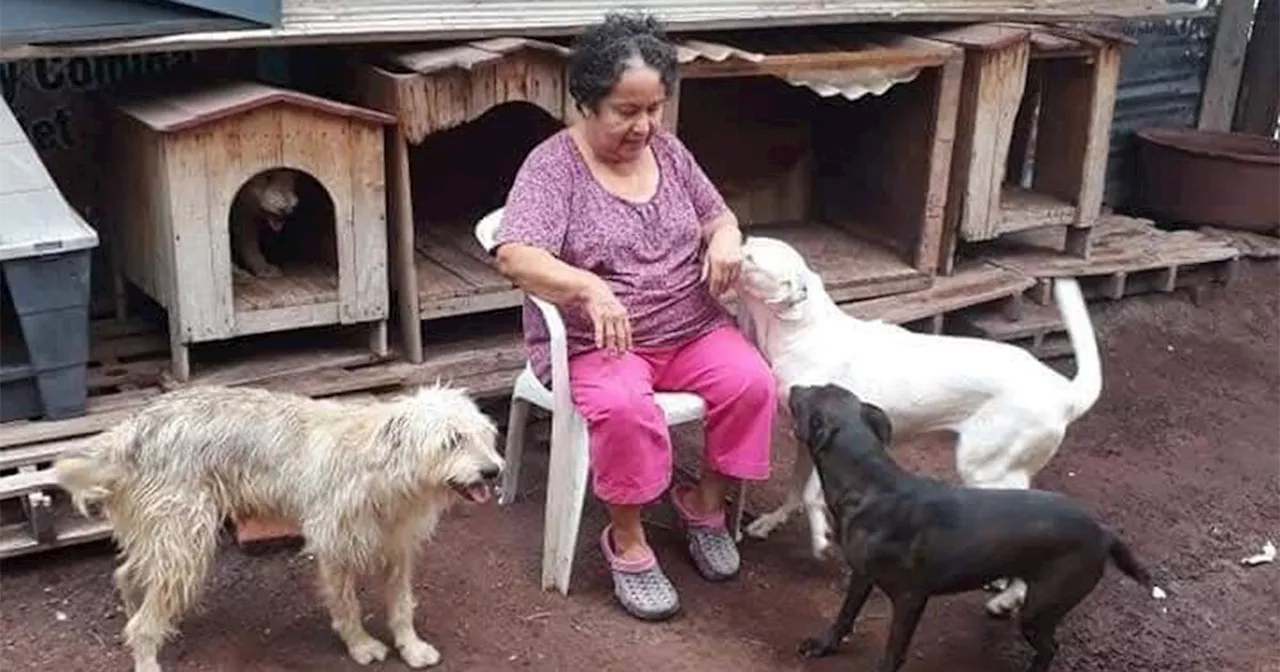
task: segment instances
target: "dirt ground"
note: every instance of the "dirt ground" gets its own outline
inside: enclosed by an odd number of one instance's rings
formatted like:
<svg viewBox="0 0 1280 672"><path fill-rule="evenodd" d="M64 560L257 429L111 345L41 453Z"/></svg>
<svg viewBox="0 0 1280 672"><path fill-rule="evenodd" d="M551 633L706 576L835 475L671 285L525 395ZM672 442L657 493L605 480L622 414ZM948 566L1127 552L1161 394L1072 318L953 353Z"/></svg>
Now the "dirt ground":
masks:
<svg viewBox="0 0 1280 672"><path fill-rule="evenodd" d="M1113 570L1059 630L1058 671L1263 672L1280 670L1280 564L1244 568L1238 560L1259 551L1267 537L1280 542L1280 275L1275 264L1249 263L1236 286L1214 290L1198 309L1181 293L1096 305L1093 311L1104 357L1105 389L1100 403L1072 428L1060 452L1035 485L1076 496L1124 536L1169 591L1170 599L1160 604ZM538 590L545 450L529 449L523 497L509 509L461 506L443 525L418 574L419 630L444 653L443 670L670 670L725 671L870 669L880 654L889 604L877 594L837 656L820 661L800 661L795 646L825 626L840 602L842 571L807 559L799 520L764 542L749 541L743 549L744 569L738 581L717 585L703 584L683 554L667 508L654 510L654 544L684 599L683 615L665 624L641 624L621 614L612 601L610 584L594 540L601 525L601 509L589 503L570 597ZM225 549L201 611L190 616L160 658L168 670L361 670L348 659L312 592L312 568L306 558L288 552L253 558ZM119 635L123 622L109 579L114 562L109 544L102 544L6 562L0 582L0 665L5 670L129 670ZM913 672L1003 672L1023 669L1031 653L1011 624L984 616L981 593L932 600L904 669ZM910 466L949 476L951 454L947 446L927 445L901 451ZM749 502L756 512L780 501L791 448L780 447L775 481L752 491ZM376 591L366 591L372 633L386 635ZM384 669L408 669L393 656Z"/></svg>

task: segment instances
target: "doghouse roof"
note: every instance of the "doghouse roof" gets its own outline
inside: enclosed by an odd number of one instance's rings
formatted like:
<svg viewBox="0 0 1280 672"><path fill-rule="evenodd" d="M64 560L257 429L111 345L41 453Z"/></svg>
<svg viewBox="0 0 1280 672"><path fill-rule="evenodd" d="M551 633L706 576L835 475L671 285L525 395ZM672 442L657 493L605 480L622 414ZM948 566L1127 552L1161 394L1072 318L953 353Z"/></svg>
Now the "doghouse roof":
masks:
<svg viewBox="0 0 1280 672"><path fill-rule="evenodd" d="M355 106L291 90L255 82L231 80L195 86L179 91L152 92L121 96L115 99L118 109L157 131L169 133L187 130L268 106L282 103L341 117L355 119L372 124L394 124L395 117L385 113Z"/></svg>
<svg viewBox="0 0 1280 672"><path fill-rule="evenodd" d="M685 78L770 75L778 77L791 84L808 88L822 96L841 95L851 100L869 93L880 94L895 84L914 79L922 68L936 66L961 55L960 49L953 45L905 35L878 33L851 34L847 29L759 33L718 33L702 39L688 38L676 42L678 60ZM573 53L569 47L554 42L515 37L502 37L493 39L474 41L431 50L395 53L387 57L392 63L422 75L430 75L453 68L468 70L495 62L522 50L536 50L566 59Z"/></svg>
<svg viewBox="0 0 1280 672"><path fill-rule="evenodd" d="M1030 41L1033 50L1038 53L1067 55L1078 52L1085 52L1105 46L1127 46L1136 44L1136 40L1123 34L1097 27L1069 26L1001 22L1003 23L976 24L955 28L950 28L928 35L928 37L974 49L985 50L1002 49L1021 42Z"/></svg>

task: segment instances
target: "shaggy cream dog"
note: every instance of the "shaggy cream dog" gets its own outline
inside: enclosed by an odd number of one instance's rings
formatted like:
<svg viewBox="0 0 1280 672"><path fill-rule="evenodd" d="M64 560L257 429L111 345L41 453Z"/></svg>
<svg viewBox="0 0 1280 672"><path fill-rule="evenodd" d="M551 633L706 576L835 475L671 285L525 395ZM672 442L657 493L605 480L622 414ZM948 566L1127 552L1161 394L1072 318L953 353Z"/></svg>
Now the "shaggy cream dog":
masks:
<svg viewBox="0 0 1280 672"><path fill-rule="evenodd" d="M434 386L386 403L347 404L251 388L193 387L169 393L119 425L95 437L82 453L63 456L55 465L60 482L83 514L91 504L100 505L112 524L123 561L114 576L128 616L123 635L133 654L135 672L159 672L157 652L182 615L196 604L214 557L219 528L227 517L269 516L296 522L317 562L319 587L336 632L360 665L387 658L388 647L365 632L356 591L357 579L366 572L384 570L388 624L401 657L414 669L440 662L438 651L415 633L412 579L415 557L445 511L459 496L475 502L486 502L505 463L495 450L496 426L462 390Z"/></svg>
<svg viewBox="0 0 1280 672"><path fill-rule="evenodd" d="M1054 283L1054 295L1076 355L1078 368L1075 379L1065 378L1018 346L975 338L919 334L896 325L856 319L839 308L827 294L821 280L793 247L777 239L751 236L744 244L744 264L737 286L739 322L769 361L783 396L794 385L838 384L885 411L899 440L950 429L957 434L956 469L967 486L1029 488L1031 479L1055 454L1069 426L1096 402L1102 386L1100 359L1086 304L1074 278L1058 278ZM802 507L807 513L814 556L822 557L830 547L829 526L818 477L805 450L799 450L787 501L750 523L747 534L762 539ZM1025 583L1016 581L988 603L988 611L999 615L1019 605L1025 594Z"/></svg>

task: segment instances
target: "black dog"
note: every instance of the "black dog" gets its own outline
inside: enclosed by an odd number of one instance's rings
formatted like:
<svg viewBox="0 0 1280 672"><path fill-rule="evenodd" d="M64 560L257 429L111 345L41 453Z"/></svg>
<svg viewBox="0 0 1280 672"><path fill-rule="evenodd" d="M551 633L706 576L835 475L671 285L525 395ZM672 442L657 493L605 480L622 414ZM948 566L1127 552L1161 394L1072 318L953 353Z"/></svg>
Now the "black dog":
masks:
<svg viewBox="0 0 1280 672"><path fill-rule="evenodd" d="M861 402L855 394L834 385L791 387L788 401L798 439L807 445L818 471L836 535L852 573L844 601L836 620L820 637L806 640L799 650L804 657L829 656L848 633L874 585L886 593L894 606L887 648L878 672L897 672L929 597L975 590L1000 577L1021 576L1029 587L1019 618L1022 634L1035 651L1029 672L1047 671L1056 653L1055 629L1064 616L1091 592L1104 573L1108 558L1124 573L1151 591L1154 598L1165 597L1124 543L1094 521L1083 508L1063 496L1045 491L959 487L905 472L886 453L892 434L890 421L881 409Z"/></svg>

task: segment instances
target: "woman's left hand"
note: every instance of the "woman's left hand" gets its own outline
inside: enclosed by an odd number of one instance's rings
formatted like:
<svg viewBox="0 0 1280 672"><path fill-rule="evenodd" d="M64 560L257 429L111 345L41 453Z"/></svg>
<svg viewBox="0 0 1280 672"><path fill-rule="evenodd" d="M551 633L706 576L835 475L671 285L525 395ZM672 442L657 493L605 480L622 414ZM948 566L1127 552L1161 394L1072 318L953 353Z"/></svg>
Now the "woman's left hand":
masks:
<svg viewBox="0 0 1280 672"><path fill-rule="evenodd" d="M709 241L703 267L702 278L707 281L712 295L719 298L732 289L738 278L743 260L741 234L736 225L725 225L719 227L712 235Z"/></svg>

